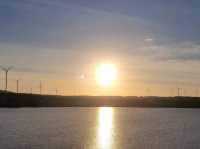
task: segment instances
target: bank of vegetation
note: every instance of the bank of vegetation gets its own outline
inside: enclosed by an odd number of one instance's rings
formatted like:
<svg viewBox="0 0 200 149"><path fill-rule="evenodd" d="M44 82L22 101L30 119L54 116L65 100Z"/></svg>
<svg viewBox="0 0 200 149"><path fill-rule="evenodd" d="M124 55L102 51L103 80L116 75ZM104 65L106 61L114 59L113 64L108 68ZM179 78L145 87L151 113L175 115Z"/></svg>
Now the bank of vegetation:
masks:
<svg viewBox="0 0 200 149"><path fill-rule="evenodd" d="M127 97L115 96L58 96L48 95L26 94L20 94L4 92L0 92L0 107L97 107L102 106L123 107L162 107L189 108L200 108L200 98L198 97L139 97L131 96Z"/></svg>

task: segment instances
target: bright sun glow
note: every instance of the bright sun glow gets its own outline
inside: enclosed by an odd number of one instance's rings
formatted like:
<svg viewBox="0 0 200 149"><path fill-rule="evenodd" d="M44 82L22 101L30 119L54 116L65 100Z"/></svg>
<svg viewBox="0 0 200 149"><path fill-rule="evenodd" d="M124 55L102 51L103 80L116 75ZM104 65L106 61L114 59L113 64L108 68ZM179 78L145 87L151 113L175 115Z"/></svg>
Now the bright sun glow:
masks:
<svg viewBox="0 0 200 149"><path fill-rule="evenodd" d="M113 84L116 79L117 75L117 71L116 67L112 64L111 64L106 63L102 64L97 67L96 74L97 79L98 83L102 86L109 86Z"/></svg>
<svg viewBox="0 0 200 149"><path fill-rule="evenodd" d="M109 107L101 107L99 110L98 129L98 147L102 149L109 149L113 148L112 146L113 140L113 136L112 138L113 134L113 108Z"/></svg>

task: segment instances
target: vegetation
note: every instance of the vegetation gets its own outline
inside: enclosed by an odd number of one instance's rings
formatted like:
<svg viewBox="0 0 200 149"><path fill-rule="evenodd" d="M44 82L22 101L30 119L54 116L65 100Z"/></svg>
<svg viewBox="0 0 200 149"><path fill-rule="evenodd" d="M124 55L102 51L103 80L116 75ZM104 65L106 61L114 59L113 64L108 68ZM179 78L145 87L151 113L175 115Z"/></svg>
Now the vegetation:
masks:
<svg viewBox="0 0 200 149"><path fill-rule="evenodd" d="M85 107L111 106L116 107L166 107L187 108L200 108L200 98L198 97L140 97L130 96L126 97L114 96L57 96L47 95L25 94L19 94L8 92L0 92L0 107L70 107L74 106Z"/></svg>

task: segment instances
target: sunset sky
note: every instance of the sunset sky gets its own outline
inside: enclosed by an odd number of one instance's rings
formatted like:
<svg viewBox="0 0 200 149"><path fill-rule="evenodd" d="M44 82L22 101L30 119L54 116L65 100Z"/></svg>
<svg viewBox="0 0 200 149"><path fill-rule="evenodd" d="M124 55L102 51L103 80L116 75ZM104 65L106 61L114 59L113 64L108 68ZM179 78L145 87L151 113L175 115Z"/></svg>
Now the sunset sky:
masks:
<svg viewBox="0 0 200 149"><path fill-rule="evenodd" d="M178 87L184 89L184 95L195 95L200 84L200 35L199 31L200 27L200 1L196 0L0 0L0 66L13 66L14 68L9 75L9 89L15 91L16 89L16 80L20 79L20 90L23 92L30 92L31 87L34 93L38 93L40 80L43 86L43 93L48 94L55 94L55 90L58 89L59 94L66 95L121 95L125 96L130 95L154 95L167 96L176 95ZM118 72L118 75L114 83L108 87L99 86L96 80L95 71L97 66L102 63L109 63L115 65ZM0 88L3 89L4 85L3 79L4 75L1 70L0 77Z"/></svg>

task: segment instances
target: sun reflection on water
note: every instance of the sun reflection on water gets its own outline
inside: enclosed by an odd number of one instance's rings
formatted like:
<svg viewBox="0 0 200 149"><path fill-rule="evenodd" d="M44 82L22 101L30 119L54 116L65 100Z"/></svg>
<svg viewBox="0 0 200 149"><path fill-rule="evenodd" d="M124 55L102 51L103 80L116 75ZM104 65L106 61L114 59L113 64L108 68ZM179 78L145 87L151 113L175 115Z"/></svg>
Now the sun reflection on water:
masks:
<svg viewBox="0 0 200 149"><path fill-rule="evenodd" d="M108 149L112 148L113 136L113 108L109 107L102 107L99 109L98 120L98 147L102 149Z"/></svg>

